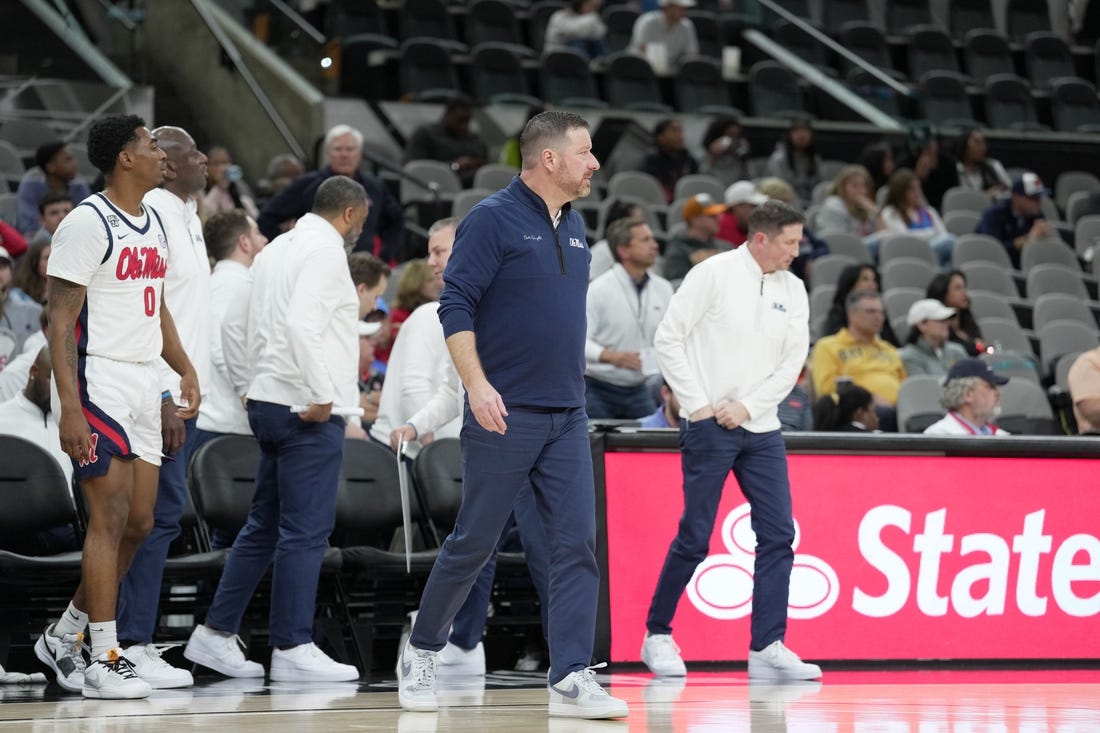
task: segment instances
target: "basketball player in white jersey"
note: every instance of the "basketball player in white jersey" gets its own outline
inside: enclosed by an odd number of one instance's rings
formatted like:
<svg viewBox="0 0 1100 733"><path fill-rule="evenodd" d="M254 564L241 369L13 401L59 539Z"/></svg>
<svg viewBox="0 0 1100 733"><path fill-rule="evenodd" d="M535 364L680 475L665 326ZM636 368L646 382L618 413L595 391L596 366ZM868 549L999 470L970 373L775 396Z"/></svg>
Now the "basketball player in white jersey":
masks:
<svg viewBox="0 0 1100 733"><path fill-rule="evenodd" d="M55 232L49 267L49 334L61 447L70 457L86 498L88 523L83 552L81 584L60 621L47 627L35 648L38 658L53 669L62 688L94 698L115 699L147 697L151 690L118 648L115 617L119 581L153 523L162 442L160 427L161 389L157 360L161 355L181 377L182 418L193 418L199 408L200 392L195 370L183 349L168 310L161 304L168 243L158 214L141 201L146 192L158 186L165 176L165 155L139 116L104 117L91 126L88 143L89 160L105 174L106 188L78 205ZM84 625L90 626L90 663L86 663L82 653Z"/></svg>

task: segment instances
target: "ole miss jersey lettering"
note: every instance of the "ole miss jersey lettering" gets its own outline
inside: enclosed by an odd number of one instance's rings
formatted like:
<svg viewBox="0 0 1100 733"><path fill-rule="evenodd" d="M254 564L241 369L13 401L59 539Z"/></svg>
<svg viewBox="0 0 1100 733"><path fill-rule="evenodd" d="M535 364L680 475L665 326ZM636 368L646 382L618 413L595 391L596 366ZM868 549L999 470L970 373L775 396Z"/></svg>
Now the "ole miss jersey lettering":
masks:
<svg viewBox="0 0 1100 733"><path fill-rule="evenodd" d="M98 462L98 456L96 452L99 440L99 433L93 432L91 435L91 447L87 455L79 461L79 467L84 467Z"/></svg>

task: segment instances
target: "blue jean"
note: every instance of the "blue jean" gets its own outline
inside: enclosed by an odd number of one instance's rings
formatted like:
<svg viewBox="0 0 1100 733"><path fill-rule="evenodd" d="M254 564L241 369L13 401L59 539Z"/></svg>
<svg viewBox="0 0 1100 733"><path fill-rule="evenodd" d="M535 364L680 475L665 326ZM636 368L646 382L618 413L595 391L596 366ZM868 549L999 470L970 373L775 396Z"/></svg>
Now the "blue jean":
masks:
<svg viewBox="0 0 1100 733"><path fill-rule="evenodd" d="M680 438L683 476L684 508L677 534L670 547L656 587L647 618L647 630L653 634L670 634L672 619L679 601L696 568L707 556L718 507L727 475L732 470L751 509L750 520L756 539L750 649L759 650L785 637L790 574L793 563L794 528L785 448L781 431L753 433L740 428L728 431L711 418L690 423L682 420Z"/></svg>
<svg viewBox="0 0 1100 733"><path fill-rule="evenodd" d="M514 514L530 575L540 600L540 612L544 636L548 636L549 576L547 543L533 493L529 484L521 490L514 510ZM495 552L477 577L464 603L455 616L449 641L462 649L471 650L480 642L484 633L495 573L496 557ZM506 538L502 536L497 550Z"/></svg>
<svg viewBox="0 0 1100 733"><path fill-rule="evenodd" d="M595 555L595 510L592 465L586 415L583 408L549 411L510 407L504 436L481 428L467 406L460 439L463 453L463 499L455 527L444 543L425 588L410 642L417 648L438 651L445 646L451 624L479 574L494 553L502 531L528 479L531 484L549 549L550 589L548 644L551 658L549 680L552 685L590 664L595 629L599 576Z"/></svg>
<svg viewBox="0 0 1100 733"><path fill-rule="evenodd" d="M273 562L270 622L270 645L280 647L311 642L317 590L323 556L334 525L336 497L344 448L345 420L335 417L324 423L307 423L289 411L288 406L249 400L248 407L249 423L261 446L255 493L246 524L234 541L212 605L206 617L206 625L222 632L236 633L257 586Z"/></svg>
<svg viewBox="0 0 1100 733"><path fill-rule="evenodd" d="M585 376L586 392L586 411L590 419L619 419L630 420L647 416L653 413L656 407L651 391L646 382L630 387L619 386Z"/></svg>
<svg viewBox="0 0 1100 733"><path fill-rule="evenodd" d="M138 643L152 642L157 623L164 568L170 546L180 534L180 522L187 500L187 470L190 458L196 446L196 434L195 419L185 420L186 438L171 460L163 460L160 468L154 514L154 526L136 553L129 569L120 582L117 611L117 623L118 639Z"/></svg>

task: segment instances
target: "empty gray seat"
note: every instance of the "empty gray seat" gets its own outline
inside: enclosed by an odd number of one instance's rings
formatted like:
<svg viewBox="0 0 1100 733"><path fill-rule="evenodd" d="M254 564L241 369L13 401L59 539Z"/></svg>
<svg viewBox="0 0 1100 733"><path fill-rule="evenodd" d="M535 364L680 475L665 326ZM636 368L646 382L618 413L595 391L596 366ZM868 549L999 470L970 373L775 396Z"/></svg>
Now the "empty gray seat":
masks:
<svg viewBox="0 0 1100 733"><path fill-rule="evenodd" d="M1072 295L1084 301L1089 300L1089 294L1080 273L1056 264L1037 264L1027 272L1027 297L1034 301L1040 296L1047 293L1062 293Z"/></svg>
<svg viewBox="0 0 1100 733"><path fill-rule="evenodd" d="M888 290L899 287L907 287L925 290L932 279L938 271L936 267L925 260L912 258L896 258L884 264L881 268L882 288Z"/></svg>
<svg viewBox="0 0 1100 733"><path fill-rule="evenodd" d="M1006 270L1012 270L1012 264L1003 244L991 236L980 234L970 234L959 237L952 252L953 263L956 268L971 262L989 262L997 264Z"/></svg>
<svg viewBox="0 0 1100 733"><path fill-rule="evenodd" d="M1048 323L1058 320L1075 320L1093 330L1097 330L1097 322L1091 310L1086 303L1071 295L1056 293L1047 293L1035 299L1032 304L1033 312L1032 320L1035 329L1039 331Z"/></svg>
<svg viewBox="0 0 1100 733"><path fill-rule="evenodd" d="M978 325L981 330L984 344L994 349L993 353L1000 353L1006 351L1026 356L1035 357L1035 351L1030 339L1015 319L992 318L978 319Z"/></svg>
<svg viewBox="0 0 1100 733"><path fill-rule="evenodd" d="M880 265L884 266L893 259L900 258L910 258L924 260L933 266L937 265L936 257L928 241L917 237L905 234L891 234L883 237L880 244L879 257Z"/></svg>
<svg viewBox="0 0 1100 733"><path fill-rule="evenodd" d="M1056 359L1065 354L1087 351L1096 347L1100 342L1095 328L1076 320L1061 319L1048 322L1038 331L1041 366L1044 374L1051 374Z"/></svg>
<svg viewBox="0 0 1100 733"><path fill-rule="evenodd" d="M979 321L986 318L998 318L1008 320L1018 320L1015 312L1009 303L1003 296L985 291L972 289L969 293L971 314Z"/></svg>
<svg viewBox="0 0 1100 733"><path fill-rule="evenodd" d="M968 290L972 292L979 291L995 294L1003 298L1019 298L1019 290L1009 272L1001 265L984 261L967 261L958 266L967 278Z"/></svg>
<svg viewBox="0 0 1100 733"><path fill-rule="evenodd" d="M899 389L897 403L897 419L899 432L908 433L921 433L930 425L938 421L946 413L939 402L942 389L940 377L931 375L915 375L905 379Z"/></svg>

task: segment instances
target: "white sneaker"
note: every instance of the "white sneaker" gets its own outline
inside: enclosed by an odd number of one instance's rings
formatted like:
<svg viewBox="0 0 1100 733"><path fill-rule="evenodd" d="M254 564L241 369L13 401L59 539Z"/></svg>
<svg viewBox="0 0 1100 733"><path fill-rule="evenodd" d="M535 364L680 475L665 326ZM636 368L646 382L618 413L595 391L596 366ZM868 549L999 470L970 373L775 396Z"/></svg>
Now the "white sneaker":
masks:
<svg viewBox="0 0 1100 733"><path fill-rule="evenodd" d="M271 658L270 680L282 682L315 682L326 681L333 682L358 680L360 676L358 669L351 665L336 662L319 649L313 642L298 645L285 650L273 649Z"/></svg>
<svg viewBox="0 0 1100 733"><path fill-rule="evenodd" d="M255 678L262 678L265 673L261 664L246 659L244 655L244 645L238 636L222 634L204 625L199 625L195 629L189 639L184 651L184 657L188 660L230 677Z"/></svg>
<svg viewBox="0 0 1100 733"><path fill-rule="evenodd" d="M680 655L680 649L673 640L671 634L646 634L641 651L641 659L655 676L681 677L686 675L686 666Z"/></svg>
<svg viewBox="0 0 1100 733"><path fill-rule="evenodd" d="M58 684L66 691L80 693L84 686L84 674L87 664L83 654L83 634L70 634L60 637L53 634L55 625L51 624L46 627L41 636L35 643L34 650L38 659L55 673Z"/></svg>
<svg viewBox="0 0 1100 733"><path fill-rule="evenodd" d="M165 645L146 644L129 646L124 652L125 657L130 661L136 673L154 689L163 689L188 687L193 685L193 677L189 671L172 666L162 658L161 652L178 645L171 644Z"/></svg>
<svg viewBox="0 0 1100 733"><path fill-rule="evenodd" d="M108 699L136 699L148 697L152 689L149 683L139 677L128 659L117 649L112 649L98 657L89 664L85 671L82 693L85 698Z"/></svg>
<svg viewBox="0 0 1100 733"><path fill-rule="evenodd" d="M461 675L484 676L486 672L484 645L481 641L471 650L466 650L448 641L446 646L438 653L437 662L437 671L440 676L447 675Z"/></svg>
<svg viewBox="0 0 1100 733"><path fill-rule="evenodd" d="M821 679L822 671L818 665L803 662L796 653L785 647L782 641L777 640L761 651L750 651L748 658L748 675L751 679L774 680L806 680Z"/></svg>
<svg viewBox="0 0 1100 733"><path fill-rule="evenodd" d="M549 685L549 715L553 716L592 719L620 718L629 715L626 701L610 696L595 679L594 669L605 665L601 664L596 667L592 667L570 673L567 677L554 685Z"/></svg>
<svg viewBox="0 0 1100 733"><path fill-rule="evenodd" d="M432 651L417 649L408 644L403 649L397 664L398 680L398 694L401 707L406 710L418 712L433 712L439 710L435 692L435 674L437 653Z"/></svg>

